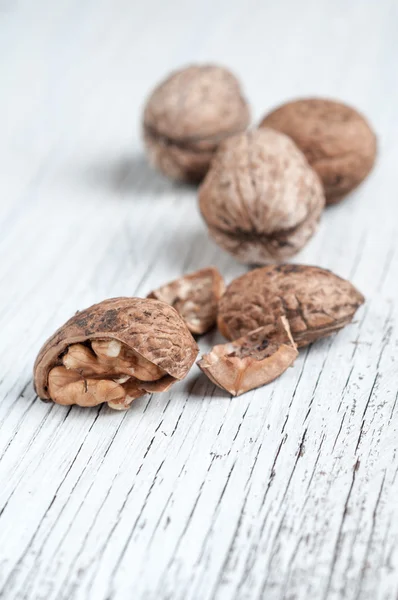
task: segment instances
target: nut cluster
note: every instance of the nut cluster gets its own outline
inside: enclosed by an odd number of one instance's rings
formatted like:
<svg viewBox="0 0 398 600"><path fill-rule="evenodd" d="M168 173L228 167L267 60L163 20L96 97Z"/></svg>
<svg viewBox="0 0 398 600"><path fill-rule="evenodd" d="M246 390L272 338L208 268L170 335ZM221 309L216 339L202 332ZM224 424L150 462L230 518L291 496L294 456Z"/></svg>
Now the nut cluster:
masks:
<svg viewBox="0 0 398 600"><path fill-rule="evenodd" d="M361 293L349 282L322 268L295 264L278 264L302 250L316 230L325 205L336 203L363 181L373 166L376 155L376 137L366 120L356 110L338 102L321 99L305 99L287 103L265 116L257 129L246 131L251 117L237 78L225 68L212 65L190 67L174 72L153 91L144 109L144 138L150 162L166 175L174 179L201 183L199 194L200 210L212 238L239 261L250 264L276 263L252 270L235 280L226 288L222 277L215 267L205 268L160 286L144 298L117 298L106 300L78 313L57 330L40 351L34 366L35 388L39 397L64 405L94 406L104 403L116 410L128 410L133 400L145 394L165 391L187 375L198 354L198 347L193 337L204 334L216 325L228 342L214 346L197 364L211 381L235 396L274 380L293 364L300 348L332 334L350 323L364 299Z"/></svg>
<svg viewBox="0 0 398 600"><path fill-rule="evenodd" d="M197 334L206 332L217 323L220 331L231 342L216 346L198 362L198 366L213 382L233 395L238 395L275 379L292 365L298 354L297 349L339 330L351 321L357 309L364 301L363 296L348 282L321 268L299 265L272 265L249 272L233 281L225 290L223 279L213 266L182 277L151 292L147 299L131 298L117 298L104 301L76 314L47 341L39 353L34 368L35 387L39 397L64 405L75 404L86 407L107 403L110 408L124 410L129 408L133 400L145 394L166 391L176 382L187 375L198 353L198 348L190 332Z"/></svg>
<svg viewBox="0 0 398 600"><path fill-rule="evenodd" d="M145 106L143 124L144 138L150 162L166 175L174 179L199 182L204 179L199 192L200 209L210 235L221 247L241 262L249 264L263 264L285 260L300 251L315 233L325 204L337 203L364 180L373 167L377 151L376 137L366 119L354 109L342 103L322 98L310 98L288 102L265 116L257 129L247 132L250 115L237 78L225 68L213 65L187 67L173 73L154 90Z"/></svg>

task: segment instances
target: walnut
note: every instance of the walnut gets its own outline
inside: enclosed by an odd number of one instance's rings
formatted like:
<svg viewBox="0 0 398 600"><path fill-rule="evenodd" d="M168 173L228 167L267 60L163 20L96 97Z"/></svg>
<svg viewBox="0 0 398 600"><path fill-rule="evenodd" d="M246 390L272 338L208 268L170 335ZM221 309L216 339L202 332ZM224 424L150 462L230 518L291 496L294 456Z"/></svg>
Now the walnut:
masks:
<svg viewBox="0 0 398 600"><path fill-rule="evenodd" d="M269 266L253 270L234 280L228 287L219 304L218 326L222 334L229 339L235 339L245 335L254 329L272 324L281 316L287 316L293 338L298 347L305 346L342 328L351 321L357 309L364 301L362 294L349 282L322 268L300 265L285 264L278 266Z"/></svg>
<svg viewBox="0 0 398 600"><path fill-rule="evenodd" d="M258 329L232 342L216 346L198 362L198 366L215 384L236 396L255 388L266 384L272 381L282 374L288 367L292 365L298 354L296 346L291 335L288 322L284 316L272 324Z"/></svg>
<svg viewBox="0 0 398 600"><path fill-rule="evenodd" d="M184 320L192 334L202 334L210 330L216 324L218 302L225 290L225 286L224 281L218 270L214 267L208 267L182 277L165 285L150 293L147 298L154 298L166 302L174 307Z"/></svg>
<svg viewBox="0 0 398 600"><path fill-rule="evenodd" d="M173 179L195 182L201 180L207 171L216 148L224 138L247 129L250 119L250 113L248 105L242 94L238 80L225 68L212 65L194 65L174 72L165 80L157 86L147 101L144 112L144 139L151 163L167 176Z"/></svg>
<svg viewBox="0 0 398 600"><path fill-rule="evenodd" d="M359 185L369 173L374 165L377 148L376 137L365 118L354 109L341 103L329 100L312 98L293 101L283 105L264 117L259 127L270 127L290 136L306 156L307 160L316 171L323 182L327 204L333 204L339 202L344 196Z"/></svg>
<svg viewBox="0 0 398 600"><path fill-rule="evenodd" d="M261 264L274 260L278 261L295 254L302 248L315 231L324 206L324 197L321 183L301 152L288 137L268 128L233 136L221 145L199 192L200 210L208 226L210 234L218 244L243 263Z"/></svg>
<svg viewBox="0 0 398 600"><path fill-rule="evenodd" d="M44 345L40 351L34 366L34 380L36 392L40 398L66 405L94 406L106 402L112 409L128 409L132 401L148 392L159 392L167 390L173 383L184 378L195 360L199 349L182 319L172 307L158 300L133 298L115 298L104 301L78 313L63 325Z"/></svg>

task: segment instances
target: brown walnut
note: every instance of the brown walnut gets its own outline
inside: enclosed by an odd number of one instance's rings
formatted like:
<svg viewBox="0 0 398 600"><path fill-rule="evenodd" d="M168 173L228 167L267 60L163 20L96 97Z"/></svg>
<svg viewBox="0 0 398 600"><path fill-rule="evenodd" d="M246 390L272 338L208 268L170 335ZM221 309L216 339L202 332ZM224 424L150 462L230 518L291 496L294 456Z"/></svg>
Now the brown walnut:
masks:
<svg viewBox="0 0 398 600"><path fill-rule="evenodd" d="M318 176L308 164L303 154L288 137L270 129L262 129L237 135L225 141L220 147L199 192L200 210L208 226L210 234L217 243L241 262L252 264L262 264L271 261L280 261L297 253L315 232L324 206L324 195Z"/></svg>
<svg viewBox="0 0 398 600"><path fill-rule="evenodd" d="M106 402L113 409L127 409L132 401L148 392L159 392L167 390L173 383L184 378L195 360L198 352L197 346L185 324L176 311L166 303L150 299L128 298L115 298L104 301L76 314L51 336L39 352L34 368L34 381L36 392L40 398L66 405L94 406Z"/></svg>
<svg viewBox="0 0 398 600"><path fill-rule="evenodd" d="M165 285L150 293L147 298L154 298L166 302L175 308L184 320L191 333L199 335L208 331L216 324L217 314L218 302L225 290L225 286L224 281L218 270L214 267L208 267L182 277Z"/></svg>
<svg viewBox="0 0 398 600"><path fill-rule="evenodd" d="M222 334L229 339L235 339L245 335L254 329L272 324L283 315L288 319L293 338L298 347L305 346L342 328L351 321L357 309L364 301L362 294L349 282L324 269L311 266L287 264L276 266L269 266L253 270L234 280L228 287L219 304L218 326Z"/></svg>
<svg viewBox="0 0 398 600"><path fill-rule="evenodd" d="M220 142L227 137L246 129L250 120L250 113L248 105L242 94L239 83L235 76L223 67L211 65L194 65L174 72L165 80L157 86L149 98L144 110L144 139L151 163L168 177L178 180L200 181L207 171L211 160Z"/></svg>
<svg viewBox="0 0 398 600"><path fill-rule="evenodd" d="M365 118L354 109L342 103L324 99L313 98L293 101L285 104L265 116L259 127L270 127L291 137L297 145L304 153L308 161L318 174L324 186L327 204L338 203L344 196L359 185L372 169L376 158L377 144L375 135Z"/></svg>
<svg viewBox="0 0 398 600"><path fill-rule="evenodd" d="M296 346L291 335L288 322L285 317L281 317L273 324L259 328L232 342L216 346L207 354L202 357L198 364L202 371L217 385L235 396L242 394L248 391L271 382L283 373L288 367L292 365L298 354Z"/></svg>

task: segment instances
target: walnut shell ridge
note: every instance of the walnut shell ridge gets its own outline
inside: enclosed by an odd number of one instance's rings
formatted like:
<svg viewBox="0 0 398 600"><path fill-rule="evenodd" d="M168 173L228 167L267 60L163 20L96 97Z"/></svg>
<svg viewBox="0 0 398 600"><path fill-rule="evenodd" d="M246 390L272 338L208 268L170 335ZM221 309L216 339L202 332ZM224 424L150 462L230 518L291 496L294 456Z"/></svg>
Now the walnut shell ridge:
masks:
<svg viewBox="0 0 398 600"><path fill-rule="evenodd" d="M202 215L207 224L211 237L223 248L241 262L251 264L262 264L272 261L280 261L297 253L311 237L317 228L325 203L322 186L318 177L301 152L290 138L271 129L264 128L234 136L222 143L200 188L199 203Z"/></svg>
<svg viewBox="0 0 398 600"><path fill-rule="evenodd" d="M277 266L272 265L250 271L232 282L219 302L218 327L225 337L232 340L241 337L258 328L275 323L280 317L285 316L288 320L293 338L298 347L307 345L340 329L350 322L359 306L363 304L365 298L351 283L322 268L303 265L286 264Z"/></svg>
<svg viewBox="0 0 398 600"><path fill-rule="evenodd" d="M259 127L270 127L291 137L297 145L304 153L308 161L318 174L324 186L327 204L337 203L364 180L371 170L375 161L377 150L376 136L366 119L354 109L342 103L325 99L312 98L297 100L284 104L264 117Z"/></svg>
<svg viewBox="0 0 398 600"><path fill-rule="evenodd" d="M163 370L177 380L184 378L194 362L198 353L197 345L182 319L174 309L166 303L152 299L126 298L121 297L106 300L77 313L53 334L41 348L34 365L34 384L38 396L43 399L49 399L47 387L48 374L51 368L60 363L60 357L70 345L96 339L114 339L123 343Z"/></svg>
<svg viewBox="0 0 398 600"><path fill-rule="evenodd" d="M207 171L215 151L222 140L229 136L242 131L249 127L250 113L248 105L242 94L239 83L235 76L225 68L214 65L193 65L174 72L156 87L146 103L143 116L144 140L148 153L149 159L153 166L172 179L191 181L200 181Z"/></svg>

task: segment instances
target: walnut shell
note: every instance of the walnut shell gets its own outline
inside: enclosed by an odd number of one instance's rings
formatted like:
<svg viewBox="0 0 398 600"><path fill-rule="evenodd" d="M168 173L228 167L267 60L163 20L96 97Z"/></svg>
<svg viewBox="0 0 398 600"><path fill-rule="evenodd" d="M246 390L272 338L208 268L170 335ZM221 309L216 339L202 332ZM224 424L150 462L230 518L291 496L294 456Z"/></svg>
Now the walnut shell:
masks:
<svg viewBox="0 0 398 600"><path fill-rule="evenodd" d="M215 384L236 396L273 381L292 365L298 354L296 346L291 335L288 322L284 316L272 324L258 329L232 342L216 346L197 363L200 368Z"/></svg>
<svg viewBox="0 0 398 600"><path fill-rule="evenodd" d="M265 116L261 122L260 127L270 127L291 137L297 145L304 153L308 161L318 174L324 186L327 204L338 203L344 196L358 186L370 172L375 162L377 147L376 137L365 118L354 109L342 103L324 99L313 98L293 101L285 104Z"/></svg>
<svg viewBox="0 0 398 600"><path fill-rule="evenodd" d="M248 105L242 94L239 83L235 76L223 67L211 65L194 65L174 72L155 89L149 98L144 110L144 139L151 163L168 177L178 180L200 181L207 171L214 153L220 142L227 137L246 129L250 120L250 113Z"/></svg>
<svg viewBox="0 0 398 600"><path fill-rule="evenodd" d="M271 261L279 261L298 252L315 232L324 206L324 197L322 187L317 175L308 164L303 154L288 137L270 129L262 129L237 135L225 141L220 147L199 192L200 210L208 226L210 234L218 244L241 262L252 264L261 264Z"/></svg>
<svg viewBox="0 0 398 600"><path fill-rule="evenodd" d="M66 404L78 403L84 406L91 406L106 401L114 408L127 408L130 401L146 392L163 391L176 381L184 378L195 360L199 349L179 314L168 304L153 299L125 298L113 298L92 306L76 314L52 335L41 349L34 365L34 381L36 392L40 398ZM76 403L73 397L80 398Z"/></svg>
<svg viewBox="0 0 398 600"><path fill-rule="evenodd" d="M235 339L245 335L256 328L272 324L281 316L287 316L293 338L298 347L305 346L342 328L351 321L357 309L364 301L362 294L349 282L324 269L311 266L286 264L277 266L269 266L253 270L234 280L228 287L219 303L218 326L222 334L229 339Z"/></svg>
<svg viewBox="0 0 398 600"><path fill-rule="evenodd" d="M154 298L166 302L175 308L180 315L184 320L191 333L199 335L208 331L216 324L217 314L218 302L225 290L224 280L218 270L214 267L208 267L184 276L161 287L149 294L147 298Z"/></svg>

